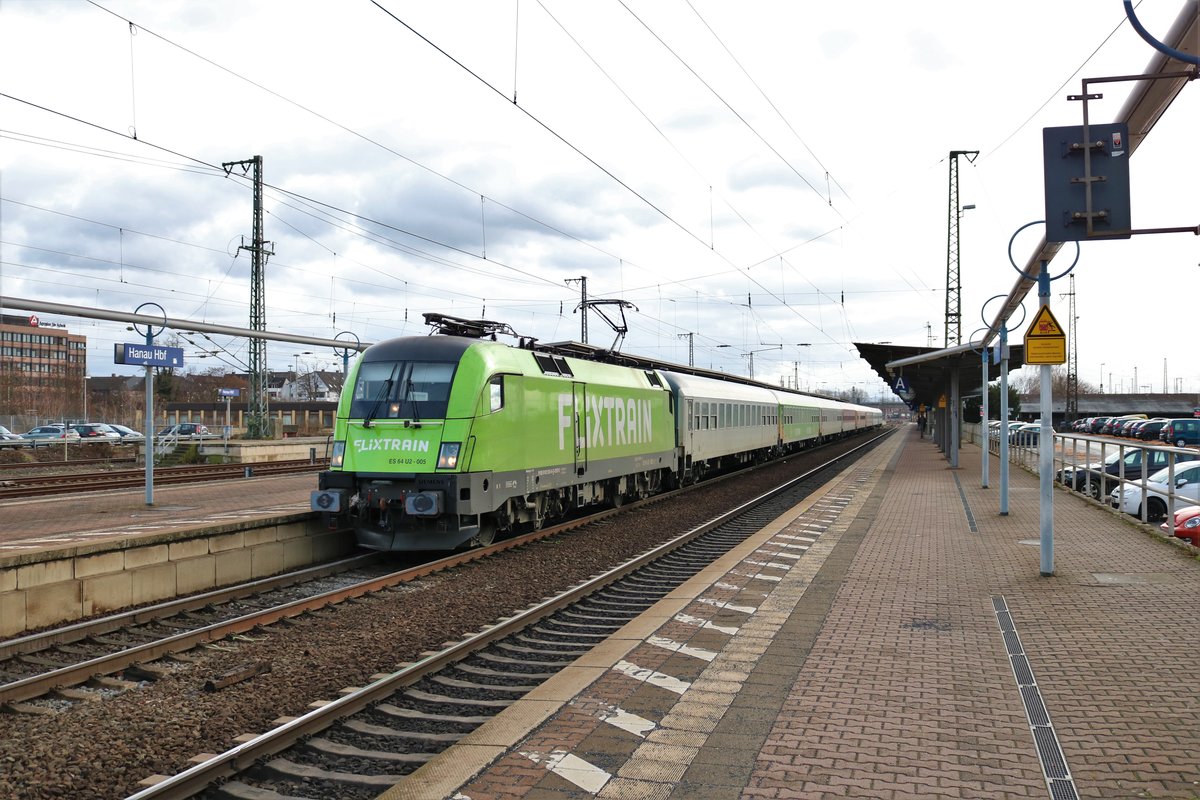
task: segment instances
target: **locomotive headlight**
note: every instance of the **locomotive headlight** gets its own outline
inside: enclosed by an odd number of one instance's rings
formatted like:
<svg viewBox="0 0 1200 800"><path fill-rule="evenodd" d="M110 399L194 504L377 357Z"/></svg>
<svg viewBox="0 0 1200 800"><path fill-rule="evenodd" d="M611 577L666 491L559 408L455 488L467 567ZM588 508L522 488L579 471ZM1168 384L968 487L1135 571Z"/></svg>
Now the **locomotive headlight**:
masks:
<svg viewBox="0 0 1200 800"><path fill-rule="evenodd" d="M342 468L343 464L346 441L334 441L333 448L330 460L330 467Z"/></svg>
<svg viewBox="0 0 1200 800"><path fill-rule="evenodd" d="M456 468L461 447L461 443L444 442L440 446L437 463L437 469L452 469Z"/></svg>

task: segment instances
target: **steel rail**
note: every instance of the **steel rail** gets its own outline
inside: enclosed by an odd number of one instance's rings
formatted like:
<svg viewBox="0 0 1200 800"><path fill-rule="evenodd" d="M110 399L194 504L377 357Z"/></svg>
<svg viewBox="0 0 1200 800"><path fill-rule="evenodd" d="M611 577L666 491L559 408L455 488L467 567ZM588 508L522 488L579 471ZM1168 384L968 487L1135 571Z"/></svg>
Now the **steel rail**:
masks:
<svg viewBox="0 0 1200 800"><path fill-rule="evenodd" d="M583 597L656 560L748 510L786 491L824 469L869 447L893 432L889 431L714 518L655 548L552 598L548 599L436 653L431 654L358 690L307 713L130 796L126 800L183 800L194 796L217 781L234 775L262 759L279 753L302 739L328 728L333 722L360 711L424 677L488 645L538 621Z"/></svg>
<svg viewBox="0 0 1200 800"><path fill-rule="evenodd" d="M112 674L134 664L150 661L228 636L410 581L585 525L663 498L668 495L655 497L501 541L487 547L474 549L358 583L165 638L0 686L0 703L13 703L38 697L58 688L79 685L96 676ZM295 575L307 579L346 570L359 565L350 564L363 556L274 578L261 580L66 627L0 643L0 657L30 653L58 643L67 643L110 632L132 624L144 624L185 611L298 582ZM378 559L381 554L370 554L367 559Z"/></svg>

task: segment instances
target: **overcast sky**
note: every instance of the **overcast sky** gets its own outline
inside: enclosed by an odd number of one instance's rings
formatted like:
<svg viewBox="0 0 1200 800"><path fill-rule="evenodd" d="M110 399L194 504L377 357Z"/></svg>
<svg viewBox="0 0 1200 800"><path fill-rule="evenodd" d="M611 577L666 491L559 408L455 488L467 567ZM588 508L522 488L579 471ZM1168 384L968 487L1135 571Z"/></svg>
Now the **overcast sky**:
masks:
<svg viewBox="0 0 1200 800"><path fill-rule="evenodd" d="M627 300L625 351L687 364L690 333L698 364L777 383L783 377L815 392L857 387L871 399L889 395L851 342L944 345L950 150L979 150L974 163L959 159L961 222L962 341L991 321L1018 277L1006 254L1015 231L1044 217L1041 128L1081 124L1080 79L1143 72L1154 51L1129 27L1120 0L1046 0L1008 3L643 0L442 2L257 0L0 0L0 295L131 312L145 301L159 302L168 316L248 328L250 257L237 247L251 235L251 191L239 168L228 178L220 164L263 156L265 229L274 251L266 266L266 324L272 331L326 337L348 330L365 342L427 333L423 312L496 320L546 342L580 339L580 276L590 297ZM1083 245L1074 280L1080 379L1115 392L1176 390L1200 394L1200 236L1170 234ZM1182 226L1200 223L1200 85L1187 86L1131 160L1134 228ZM41 315L88 336L89 375L135 372L112 364L112 342L137 341L122 325ZM195 338L198 348L183 342L192 368L245 367L245 342ZM273 370L341 366L332 351L271 343L267 358ZM1187 0L1142 0L1137 16L1161 40ZM1113 119L1132 84L1113 83L1090 108L1094 123ZM617 336L595 313L588 320L589 342L608 347ZM1051 308L1069 326L1068 280L1055 281ZM1042 233L1035 225L1012 243L1022 266ZM1075 246L1066 245L1051 271L1065 270ZM219 360L197 358L201 350L226 350Z"/></svg>

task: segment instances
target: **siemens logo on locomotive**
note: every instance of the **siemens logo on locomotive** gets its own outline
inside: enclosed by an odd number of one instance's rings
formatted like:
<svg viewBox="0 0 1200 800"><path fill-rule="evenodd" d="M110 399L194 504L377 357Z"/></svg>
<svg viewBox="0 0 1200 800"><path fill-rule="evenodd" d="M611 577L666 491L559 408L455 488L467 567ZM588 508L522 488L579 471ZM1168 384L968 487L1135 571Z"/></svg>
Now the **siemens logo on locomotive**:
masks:
<svg viewBox="0 0 1200 800"><path fill-rule="evenodd" d="M356 451L361 452L379 450L392 450L422 452L430 452L430 443L426 441L421 441L389 439L377 439L375 440L355 440L353 443Z"/></svg>
<svg viewBox="0 0 1200 800"><path fill-rule="evenodd" d="M624 399L612 396L589 395L587 399L586 422L588 447L597 447L648 443L652 441L652 407L649 400ZM569 393L563 393L558 396L559 421L558 444L560 450L565 450L567 440L566 432L574 427L574 422L571 411L574 405L574 396Z"/></svg>

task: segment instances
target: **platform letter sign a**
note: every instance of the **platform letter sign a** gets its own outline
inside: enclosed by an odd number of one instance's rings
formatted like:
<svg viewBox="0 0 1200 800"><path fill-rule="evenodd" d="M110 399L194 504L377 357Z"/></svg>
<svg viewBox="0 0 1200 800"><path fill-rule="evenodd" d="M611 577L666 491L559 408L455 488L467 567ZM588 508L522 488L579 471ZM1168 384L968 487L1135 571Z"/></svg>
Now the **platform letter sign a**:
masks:
<svg viewBox="0 0 1200 800"><path fill-rule="evenodd" d="M1060 242L1120 238L1131 238L1131 227L1128 128L1124 123L1088 126L1088 142L1083 142L1083 126L1043 128L1046 242ZM1092 235L1088 234L1087 188L1090 184ZM1090 151L1090 175L1085 175L1084 149Z"/></svg>
<svg viewBox="0 0 1200 800"><path fill-rule="evenodd" d="M911 400L914 395L913 390L903 376L898 376L895 380L893 386L893 390L899 397L907 402Z"/></svg>

